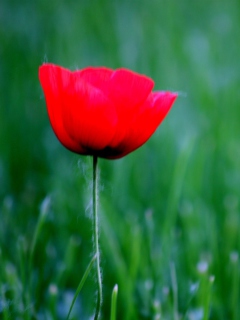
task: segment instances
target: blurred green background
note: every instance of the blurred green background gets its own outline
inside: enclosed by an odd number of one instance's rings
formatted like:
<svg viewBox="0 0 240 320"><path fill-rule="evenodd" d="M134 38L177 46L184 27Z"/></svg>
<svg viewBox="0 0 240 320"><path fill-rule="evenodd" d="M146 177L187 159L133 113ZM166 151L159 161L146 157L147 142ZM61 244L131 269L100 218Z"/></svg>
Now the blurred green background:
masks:
<svg viewBox="0 0 240 320"><path fill-rule="evenodd" d="M91 158L74 155L60 145L51 130L38 77L38 67L44 62L52 62L71 69L102 65L113 68L126 67L154 78L156 90L170 90L179 92L179 97L165 121L150 140L135 152L122 159L113 161L100 160L101 179L100 192L100 234L104 297L102 319L110 319L110 299L113 286L118 282L119 290L117 319L185 319L189 320L212 319L240 319L239 272L240 125L240 0L204 1L122 0L36 1L1 0L0 5L0 319L65 319L76 288L92 256L91 193ZM93 270L74 306L72 319L90 319L94 312L96 296L96 276ZM40 216L45 218L32 255L33 238Z"/></svg>

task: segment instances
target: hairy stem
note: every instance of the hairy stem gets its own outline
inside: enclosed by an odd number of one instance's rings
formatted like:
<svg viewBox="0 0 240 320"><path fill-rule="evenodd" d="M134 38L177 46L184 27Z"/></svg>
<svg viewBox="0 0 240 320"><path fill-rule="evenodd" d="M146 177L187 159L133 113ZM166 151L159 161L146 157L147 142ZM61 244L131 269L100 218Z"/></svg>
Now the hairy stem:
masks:
<svg viewBox="0 0 240 320"><path fill-rule="evenodd" d="M102 282L100 266L100 260L99 241L98 220L98 214L97 197L98 189L97 191L98 182L97 157L93 155L93 224L94 242L94 246L96 257L97 280L98 285L97 304L94 319L95 320L99 319L100 314L100 310L102 302Z"/></svg>

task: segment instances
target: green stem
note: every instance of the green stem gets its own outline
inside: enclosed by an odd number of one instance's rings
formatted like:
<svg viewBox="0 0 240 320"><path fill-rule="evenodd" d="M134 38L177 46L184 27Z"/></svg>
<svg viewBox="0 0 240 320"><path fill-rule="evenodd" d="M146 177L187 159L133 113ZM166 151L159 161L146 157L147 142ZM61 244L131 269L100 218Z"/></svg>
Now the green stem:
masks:
<svg viewBox="0 0 240 320"><path fill-rule="evenodd" d="M101 305L102 303L102 282L100 266L100 261L99 240L98 223L97 192L98 192L97 187L98 183L97 156L93 156L93 223L94 241L94 245L96 257L97 280L98 284L97 304L95 313L94 320L96 320L99 318Z"/></svg>

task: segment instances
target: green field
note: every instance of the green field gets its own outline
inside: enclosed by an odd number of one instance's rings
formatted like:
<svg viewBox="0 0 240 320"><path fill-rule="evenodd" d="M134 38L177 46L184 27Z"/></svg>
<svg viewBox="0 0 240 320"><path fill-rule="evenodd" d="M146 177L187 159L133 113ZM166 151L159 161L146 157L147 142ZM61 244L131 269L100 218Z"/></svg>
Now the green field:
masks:
<svg viewBox="0 0 240 320"><path fill-rule="evenodd" d="M236 0L183 1L143 0L80 0L76 1L38 0L1 0L0 7L0 320L38 320L65 319L75 292L93 254L92 242L91 197L92 158L69 153L57 140L50 126L42 91L38 78L38 68L44 62L52 62L73 70L90 66L125 67L154 78L156 90L178 91L179 96L167 118L147 143L138 150L119 160L100 160L100 186L99 199L101 260L104 298L102 309L102 320L110 319L111 296L114 285L118 283L117 320L124 320L208 320L240 320L240 202L240 2ZM81 320L92 319L95 310L97 286L95 269L92 269L75 303L71 319Z"/></svg>

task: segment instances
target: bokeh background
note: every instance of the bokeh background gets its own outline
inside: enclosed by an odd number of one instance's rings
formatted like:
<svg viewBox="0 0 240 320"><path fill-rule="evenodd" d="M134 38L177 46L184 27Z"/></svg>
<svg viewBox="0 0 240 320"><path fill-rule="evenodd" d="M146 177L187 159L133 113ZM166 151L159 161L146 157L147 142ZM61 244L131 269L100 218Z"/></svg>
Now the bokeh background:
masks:
<svg viewBox="0 0 240 320"><path fill-rule="evenodd" d="M0 5L0 319L65 319L76 288L92 256L91 191L91 158L74 155L62 147L53 134L48 120L43 95L38 78L38 67L44 62L52 62L71 69L82 68L90 65L117 68L122 66L153 77L156 90L170 90L179 92L179 98L166 119L151 139L142 148L122 159L113 161L100 160L100 229L104 298L102 319L109 319L111 291L116 282L119 288L117 319L186 319L190 320L211 319L239 319L239 259L240 131L240 2L236 0L209 1L117 0L82 0L78 1L36 0L1 0ZM71 319L90 319L94 312L96 297L96 277L93 269L76 302ZM31 256L31 250L38 220L45 216ZM32 262L29 271L29 258Z"/></svg>

